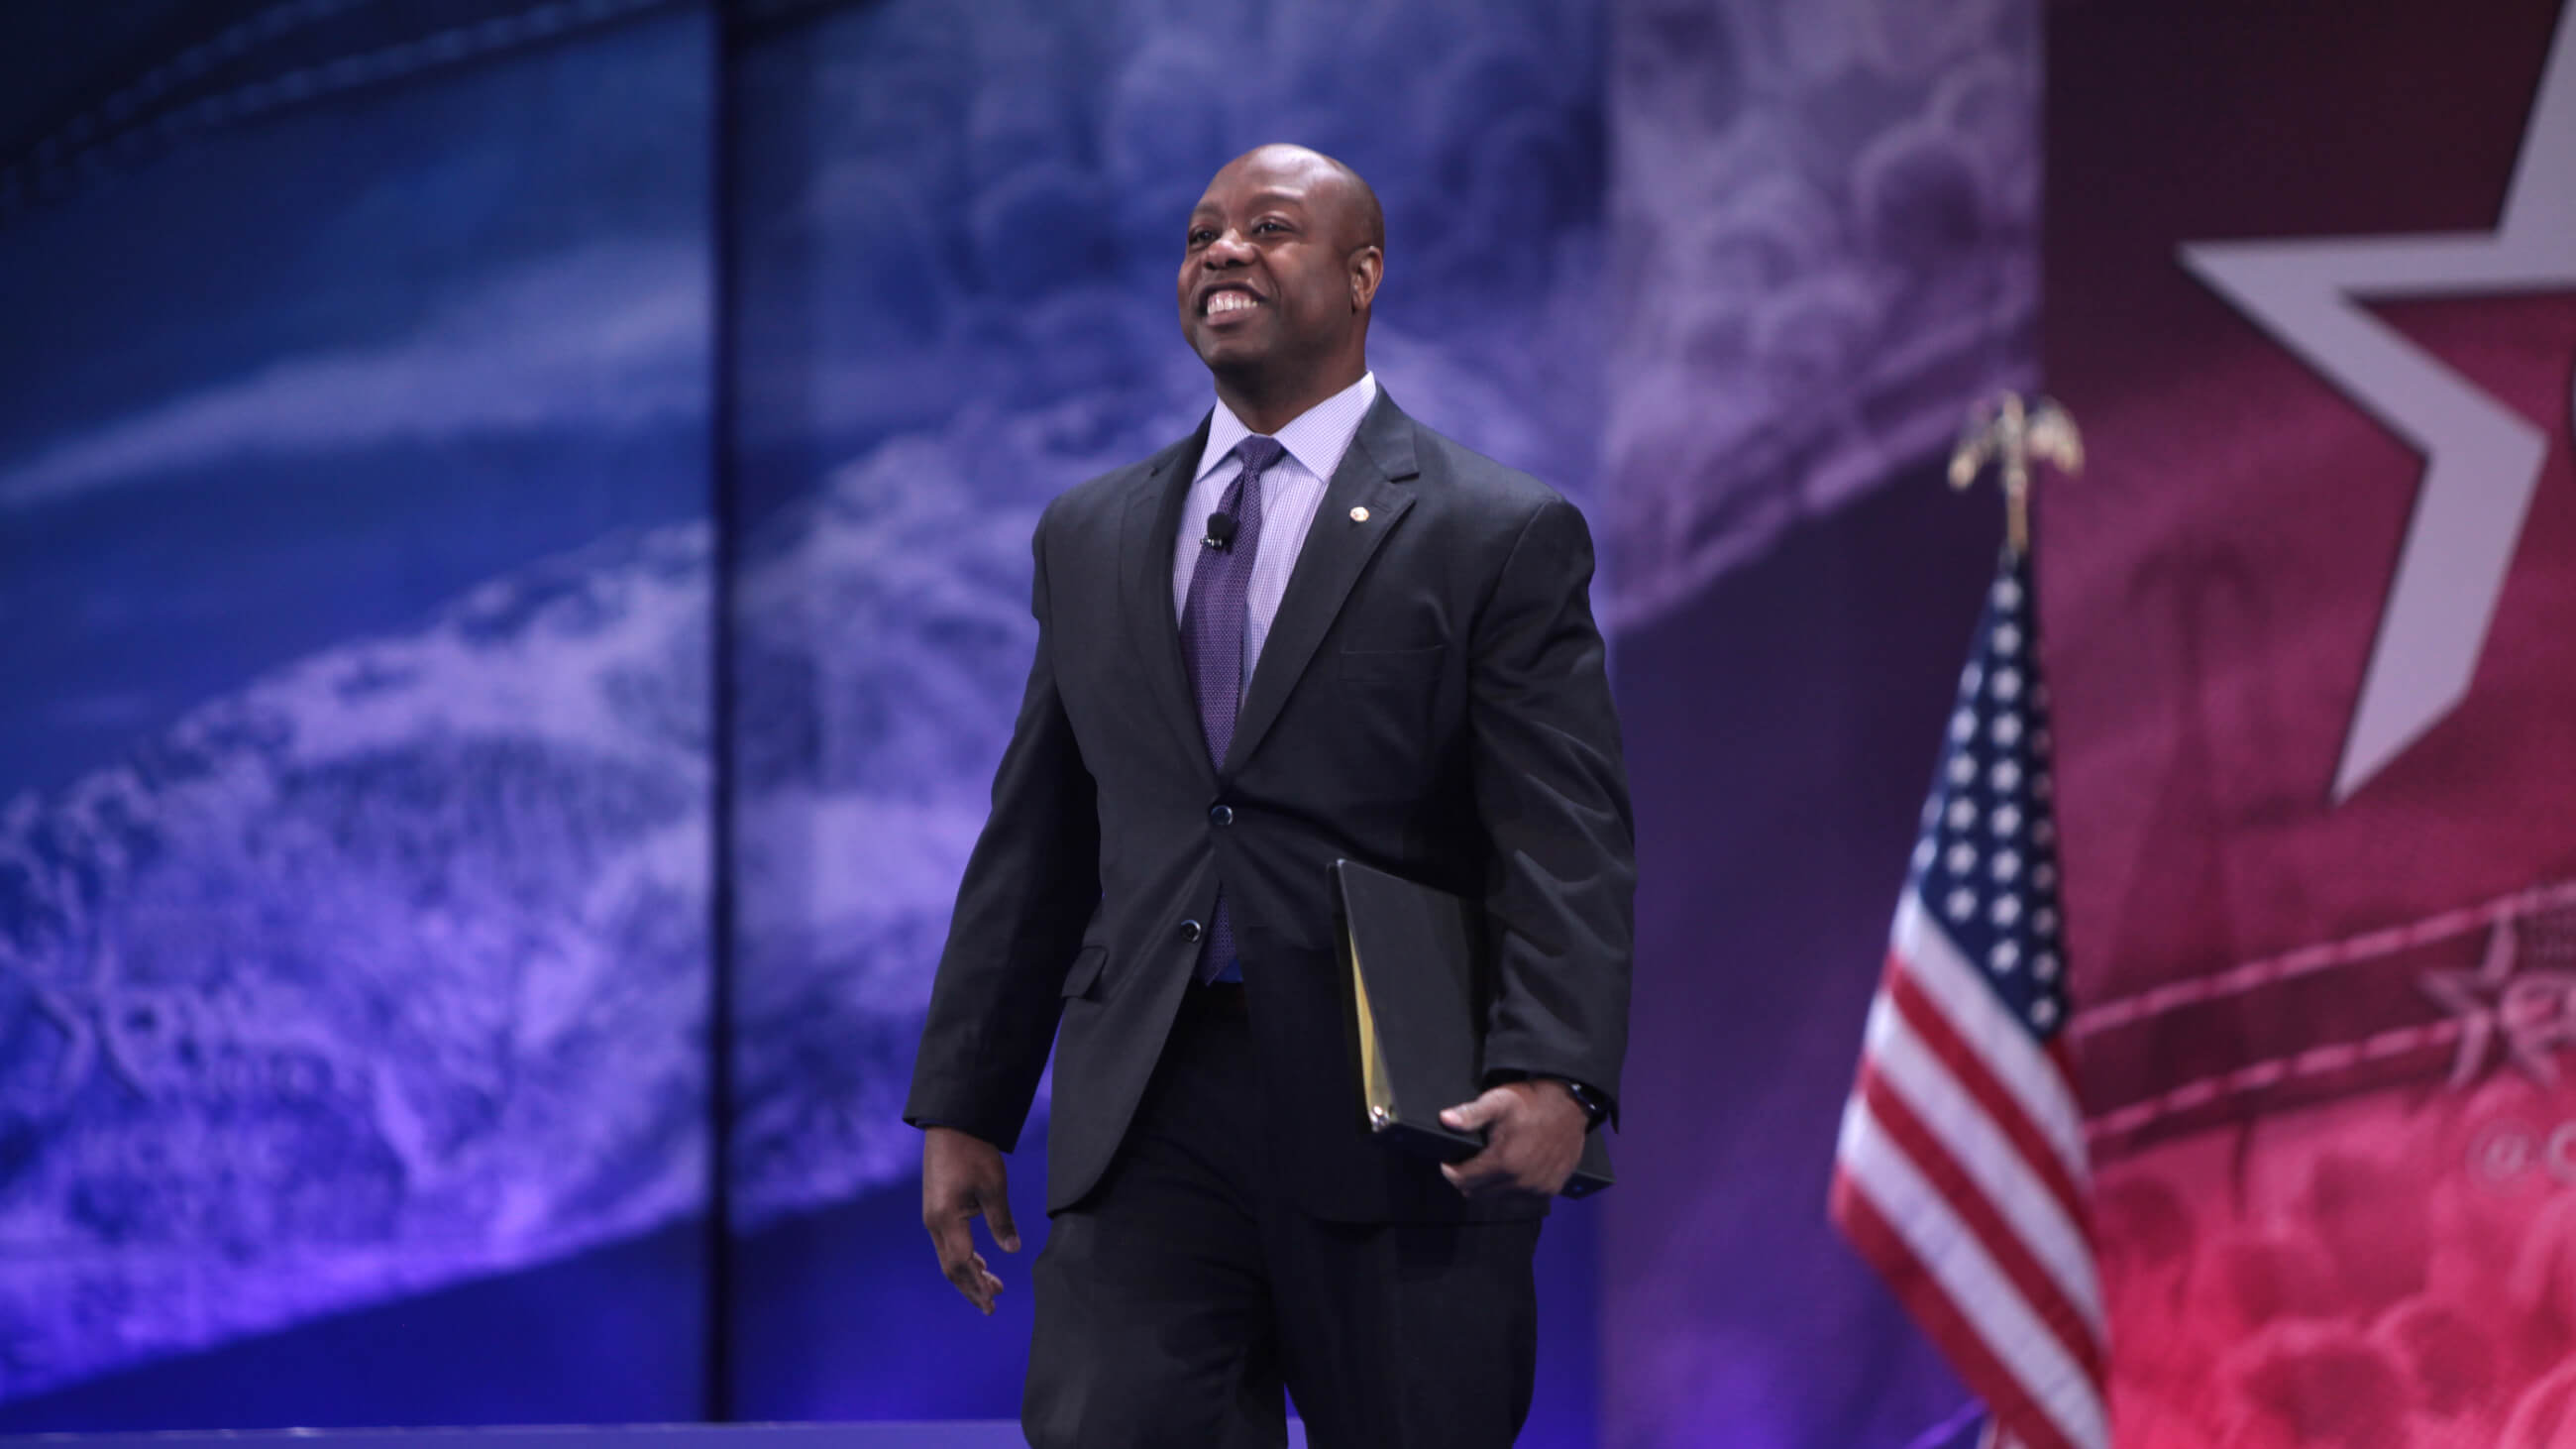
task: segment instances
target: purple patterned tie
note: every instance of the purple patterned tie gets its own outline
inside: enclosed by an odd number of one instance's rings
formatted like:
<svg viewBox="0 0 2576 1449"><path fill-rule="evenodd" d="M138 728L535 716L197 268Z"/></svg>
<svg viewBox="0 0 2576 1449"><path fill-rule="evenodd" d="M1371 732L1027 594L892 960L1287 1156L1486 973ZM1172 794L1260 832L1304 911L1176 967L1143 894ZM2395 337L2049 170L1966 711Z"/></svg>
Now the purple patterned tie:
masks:
<svg viewBox="0 0 2576 1449"><path fill-rule="evenodd" d="M1236 726L1244 683L1249 585L1258 553L1263 508L1260 476L1284 457L1285 449L1275 438L1254 434L1243 439L1233 451L1242 469L1223 495L1218 510L1238 519L1231 543L1226 549L1202 549L1191 579L1181 623L1187 663L1211 760L1221 768ZM1230 913L1220 891L1196 975L1201 982L1240 979Z"/></svg>

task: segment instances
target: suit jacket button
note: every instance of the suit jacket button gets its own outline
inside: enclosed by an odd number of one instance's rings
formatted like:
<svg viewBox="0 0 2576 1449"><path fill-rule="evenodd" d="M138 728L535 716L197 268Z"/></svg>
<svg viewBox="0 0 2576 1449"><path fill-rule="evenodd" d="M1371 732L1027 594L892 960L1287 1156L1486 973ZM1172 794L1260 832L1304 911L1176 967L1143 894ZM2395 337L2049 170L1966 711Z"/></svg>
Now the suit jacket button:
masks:
<svg viewBox="0 0 2576 1449"><path fill-rule="evenodd" d="M1180 935L1185 942L1197 942L1204 932L1201 923L1194 919L1186 919L1180 925Z"/></svg>
<svg viewBox="0 0 2576 1449"><path fill-rule="evenodd" d="M1219 804L1210 809L1210 820L1219 827L1230 825L1234 817L1233 813L1229 805Z"/></svg>

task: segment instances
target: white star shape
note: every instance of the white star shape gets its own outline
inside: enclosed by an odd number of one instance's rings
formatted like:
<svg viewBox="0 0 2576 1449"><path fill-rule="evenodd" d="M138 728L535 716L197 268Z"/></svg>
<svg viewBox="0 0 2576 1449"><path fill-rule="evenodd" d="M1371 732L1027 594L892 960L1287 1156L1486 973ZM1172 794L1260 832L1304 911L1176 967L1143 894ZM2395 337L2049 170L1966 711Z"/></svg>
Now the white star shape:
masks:
<svg viewBox="0 0 2576 1449"><path fill-rule="evenodd" d="M2181 264L2429 460L2332 785L2332 800L2345 800L2459 704L2471 682L2546 455L2548 435L2365 309L2364 299L2467 295L2576 287L2576 13L2561 19L2528 120L2503 211L2493 232L2188 243L2181 248Z"/></svg>
<svg viewBox="0 0 2576 1449"><path fill-rule="evenodd" d="M1976 901L1974 894L1969 890L1962 888L1951 891L1946 902L1946 908L1953 921L1964 921L1974 912Z"/></svg>
<svg viewBox="0 0 2576 1449"><path fill-rule="evenodd" d="M2014 761L2007 759L1996 762L1990 773L1991 784L1997 792L2009 793L2017 789L2022 781L2022 768Z"/></svg>
<svg viewBox="0 0 2576 1449"><path fill-rule="evenodd" d="M1996 942L1990 953L1990 964L1992 969L1999 973L2010 972L2020 961L2020 948L2016 942L2007 939Z"/></svg>
<svg viewBox="0 0 2576 1449"><path fill-rule="evenodd" d="M2020 857L2017 852L2008 849L1996 854L1990 866L1995 879L2001 883L2008 883L2018 874L2020 867Z"/></svg>
<svg viewBox="0 0 2576 1449"><path fill-rule="evenodd" d="M2008 577L1997 580L1992 591L1992 601L1997 608L2007 611L2016 609L2022 601L2022 590L2015 580Z"/></svg>
<svg viewBox="0 0 2576 1449"><path fill-rule="evenodd" d="M1952 756L1947 772L1952 783L1963 786L1969 784L1974 778L1976 771L1976 763L1973 757L1966 754Z"/></svg>
<svg viewBox="0 0 2576 1449"><path fill-rule="evenodd" d="M1946 857L1947 868L1954 874L1964 874L1972 870L1976 863L1976 852L1972 846L1962 842L1951 846Z"/></svg>
<svg viewBox="0 0 2576 1449"><path fill-rule="evenodd" d="M2008 895L1997 898L1991 909L1991 919L1996 926L2008 928L2017 922L2021 913L2021 907L2017 898Z"/></svg>
<svg viewBox="0 0 2576 1449"><path fill-rule="evenodd" d="M1977 812L1973 802L1963 799L1956 799L1949 804L1947 815L1947 822L1951 828L1963 831L1974 827Z"/></svg>
<svg viewBox="0 0 2576 1449"><path fill-rule="evenodd" d="M2034 956L2033 963L2033 972L2035 977L2043 982L2054 981L2060 968L2059 958L2053 953L2043 951Z"/></svg>
<svg viewBox="0 0 2576 1449"><path fill-rule="evenodd" d="M2505 1055L2541 1086L2555 1086L2559 1082L2558 1055L2576 1042L2576 971L2520 971L2516 922L2508 919L2495 922L2475 970L2436 970L2419 975L2418 986L2459 1021L2460 1035L2449 1081L2453 1091L2471 1084L2483 1074L2491 1045L2501 1044Z"/></svg>

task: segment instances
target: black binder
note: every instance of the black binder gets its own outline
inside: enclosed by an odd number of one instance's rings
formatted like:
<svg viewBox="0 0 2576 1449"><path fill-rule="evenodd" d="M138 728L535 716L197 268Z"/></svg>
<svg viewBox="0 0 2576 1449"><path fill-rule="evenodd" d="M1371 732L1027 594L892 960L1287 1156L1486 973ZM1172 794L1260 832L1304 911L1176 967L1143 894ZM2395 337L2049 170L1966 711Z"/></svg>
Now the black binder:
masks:
<svg viewBox="0 0 2576 1449"><path fill-rule="evenodd" d="M1486 1003L1483 912L1464 899L1345 859L1332 865L1338 943L1348 987L1351 1032L1361 1079L1360 1097L1370 1132L1404 1149L1455 1162L1473 1156L1482 1146L1481 1135L1446 1127L1438 1112L1478 1096L1482 1088L1482 1038ZM1562 1191L1566 1197L1582 1197L1613 1184L1607 1148L1598 1130L1588 1135L1577 1169Z"/></svg>

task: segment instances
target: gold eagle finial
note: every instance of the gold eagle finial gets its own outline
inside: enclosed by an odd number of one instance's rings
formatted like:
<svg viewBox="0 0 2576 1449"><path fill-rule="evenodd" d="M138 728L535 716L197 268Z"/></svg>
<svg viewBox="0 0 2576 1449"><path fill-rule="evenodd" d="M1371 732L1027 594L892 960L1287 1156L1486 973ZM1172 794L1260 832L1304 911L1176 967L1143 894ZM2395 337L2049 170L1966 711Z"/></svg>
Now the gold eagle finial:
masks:
<svg viewBox="0 0 2576 1449"><path fill-rule="evenodd" d="M2045 395L2029 402L2007 390L1973 406L1951 455L1948 472L1952 487L1965 490L1990 461L1998 463L2008 507L2008 542L2016 551L2027 551L2029 544L2028 502L2032 459L2052 464L2068 476L2080 475L2085 461L2080 433L2066 408Z"/></svg>

